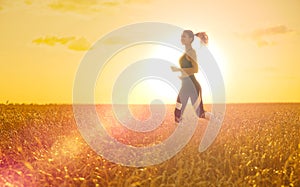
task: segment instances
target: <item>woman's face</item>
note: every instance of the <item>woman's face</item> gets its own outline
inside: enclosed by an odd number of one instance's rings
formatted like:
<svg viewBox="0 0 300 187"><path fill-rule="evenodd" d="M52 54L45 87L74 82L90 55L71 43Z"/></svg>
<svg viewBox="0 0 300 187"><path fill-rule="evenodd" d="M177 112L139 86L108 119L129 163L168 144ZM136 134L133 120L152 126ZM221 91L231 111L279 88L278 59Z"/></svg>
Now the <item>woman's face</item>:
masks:
<svg viewBox="0 0 300 187"><path fill-rule="evenodd" d="M189 36L187 33L183 32L181 36L181 43L184 45L190 44L192 42L192 38L190 37Z"/></svg>

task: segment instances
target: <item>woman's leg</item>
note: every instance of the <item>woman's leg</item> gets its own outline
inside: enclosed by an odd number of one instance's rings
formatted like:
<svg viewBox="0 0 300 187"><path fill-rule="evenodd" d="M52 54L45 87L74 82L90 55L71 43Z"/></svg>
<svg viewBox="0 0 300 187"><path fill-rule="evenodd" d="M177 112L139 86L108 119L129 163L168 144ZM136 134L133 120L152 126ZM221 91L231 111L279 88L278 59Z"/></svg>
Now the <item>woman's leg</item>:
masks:
<svg viewBox="0 0 300 187"><path fill-rule="evenodd" d="M188 90L183 86L180 90L178 95L175 109L174 114L175 118L175 122L177 123L181 121L182 115L186 106L189 96Z"/></svg>
<svg viewBox="0 0 300 187"><path fill-rule="evenodd" d="M209 120L213 118L214 118L214 116L211 112L207 112L204 110L202 96L202 89L199 83L197 82L195 82L195 87L197 91L198 94L195 94L195 93L191 95L191 100L196 113L199 118L203 118Z"/></svg>
<svg viewBox="0 0 300 187"><path fill-rule="evenodd" d="M193 106L196 113L199 118L206 118L205 115L205 111L203 106L202 93L202 89L200 85L197 81L194 81L194 90L196 90L197 91L192 91L191 100Z"/></svg>

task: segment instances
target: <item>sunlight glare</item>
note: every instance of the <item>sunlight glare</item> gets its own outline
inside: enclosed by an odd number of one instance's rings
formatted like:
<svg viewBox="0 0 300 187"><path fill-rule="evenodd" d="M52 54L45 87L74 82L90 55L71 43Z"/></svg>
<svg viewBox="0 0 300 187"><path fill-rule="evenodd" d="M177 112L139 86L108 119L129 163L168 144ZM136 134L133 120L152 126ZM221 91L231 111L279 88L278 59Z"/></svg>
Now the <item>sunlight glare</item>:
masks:
<svg viewBox="0 0 300 187"><path fill-rule="evenodd" d="M168 46L162 45L155 45L157 46L153 46L153 50L150 53L153 58L159 58L167 61L171 63L174 63L174 65L179 66L178 61L181 56L182 56L183 52L178 49L173 48Z"/></svg>
<svg viewBox="0 0 300 187"><path fill-rule="evenodd" d="M172 104L176 102L177 92L174 88L173 88L167 83L161 80L155 79L146 79L134 85L129 94L129 103L132 104L151 104L151 102L155 100L159 100L165 104Z"/></svg>

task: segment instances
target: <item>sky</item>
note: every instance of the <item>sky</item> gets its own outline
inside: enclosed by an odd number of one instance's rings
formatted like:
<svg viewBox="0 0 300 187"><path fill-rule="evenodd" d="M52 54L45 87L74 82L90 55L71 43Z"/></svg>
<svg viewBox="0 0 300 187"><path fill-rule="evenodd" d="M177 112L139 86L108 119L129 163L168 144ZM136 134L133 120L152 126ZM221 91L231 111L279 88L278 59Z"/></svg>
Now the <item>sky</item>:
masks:
<svg viewBox="0 0 300 187"><path fill-rule="evenodd" d="M196 32L205 31L209 37L209 48L214 56L221 70L225 86L226 103L279 102L300 102L300 54L298 50L300 46L300 4L299 0L276 1L270 0L260 1L256 0L246 1L230 0L226 1L204 0L169 1L165 0L49 0L42 1L36 0L0 0L0 23L1 27L0 44L0 103L72 103L72 91L77 70L86 54L97 41L107 34L117 29L130 24L144 22L160 22L170 24ZM177 66L180 53L165 47L148 44L127 48L110 60L110 66L104 69L95 86L95 101L101 103L110 103L112 90L114 82L123 69L135 60L148 57L157 57L166 58ZM160 80L146 80L133 87L128 97L132 103L146 103L157 97L168 103L175 103L177 92ZM208 83L200 72L197 77L202 86L204 101L212 102Z"/></svg>

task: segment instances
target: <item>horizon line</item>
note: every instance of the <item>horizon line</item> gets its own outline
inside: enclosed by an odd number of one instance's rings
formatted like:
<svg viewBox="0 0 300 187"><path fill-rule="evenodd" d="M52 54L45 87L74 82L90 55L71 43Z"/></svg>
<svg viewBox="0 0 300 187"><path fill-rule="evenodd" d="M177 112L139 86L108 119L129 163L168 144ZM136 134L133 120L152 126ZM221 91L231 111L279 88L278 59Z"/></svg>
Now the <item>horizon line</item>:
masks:
<svg viewBox="0 0 300 187"><path fill-rule="evenodd" d="M1 103L0 101L0 105L113 105L113 103L32 103L34 102L30 103ZM276 102L231 102L225 103L221 102L211 103L204 103L204 105L223 104L262 104L300 104L300 101L293 102L289 101L278 101ZM124 104L120 103L116 104L115 102L115 105L174 105L177 103L164 103L160 104L152 103L132 103Z"/></svg>

